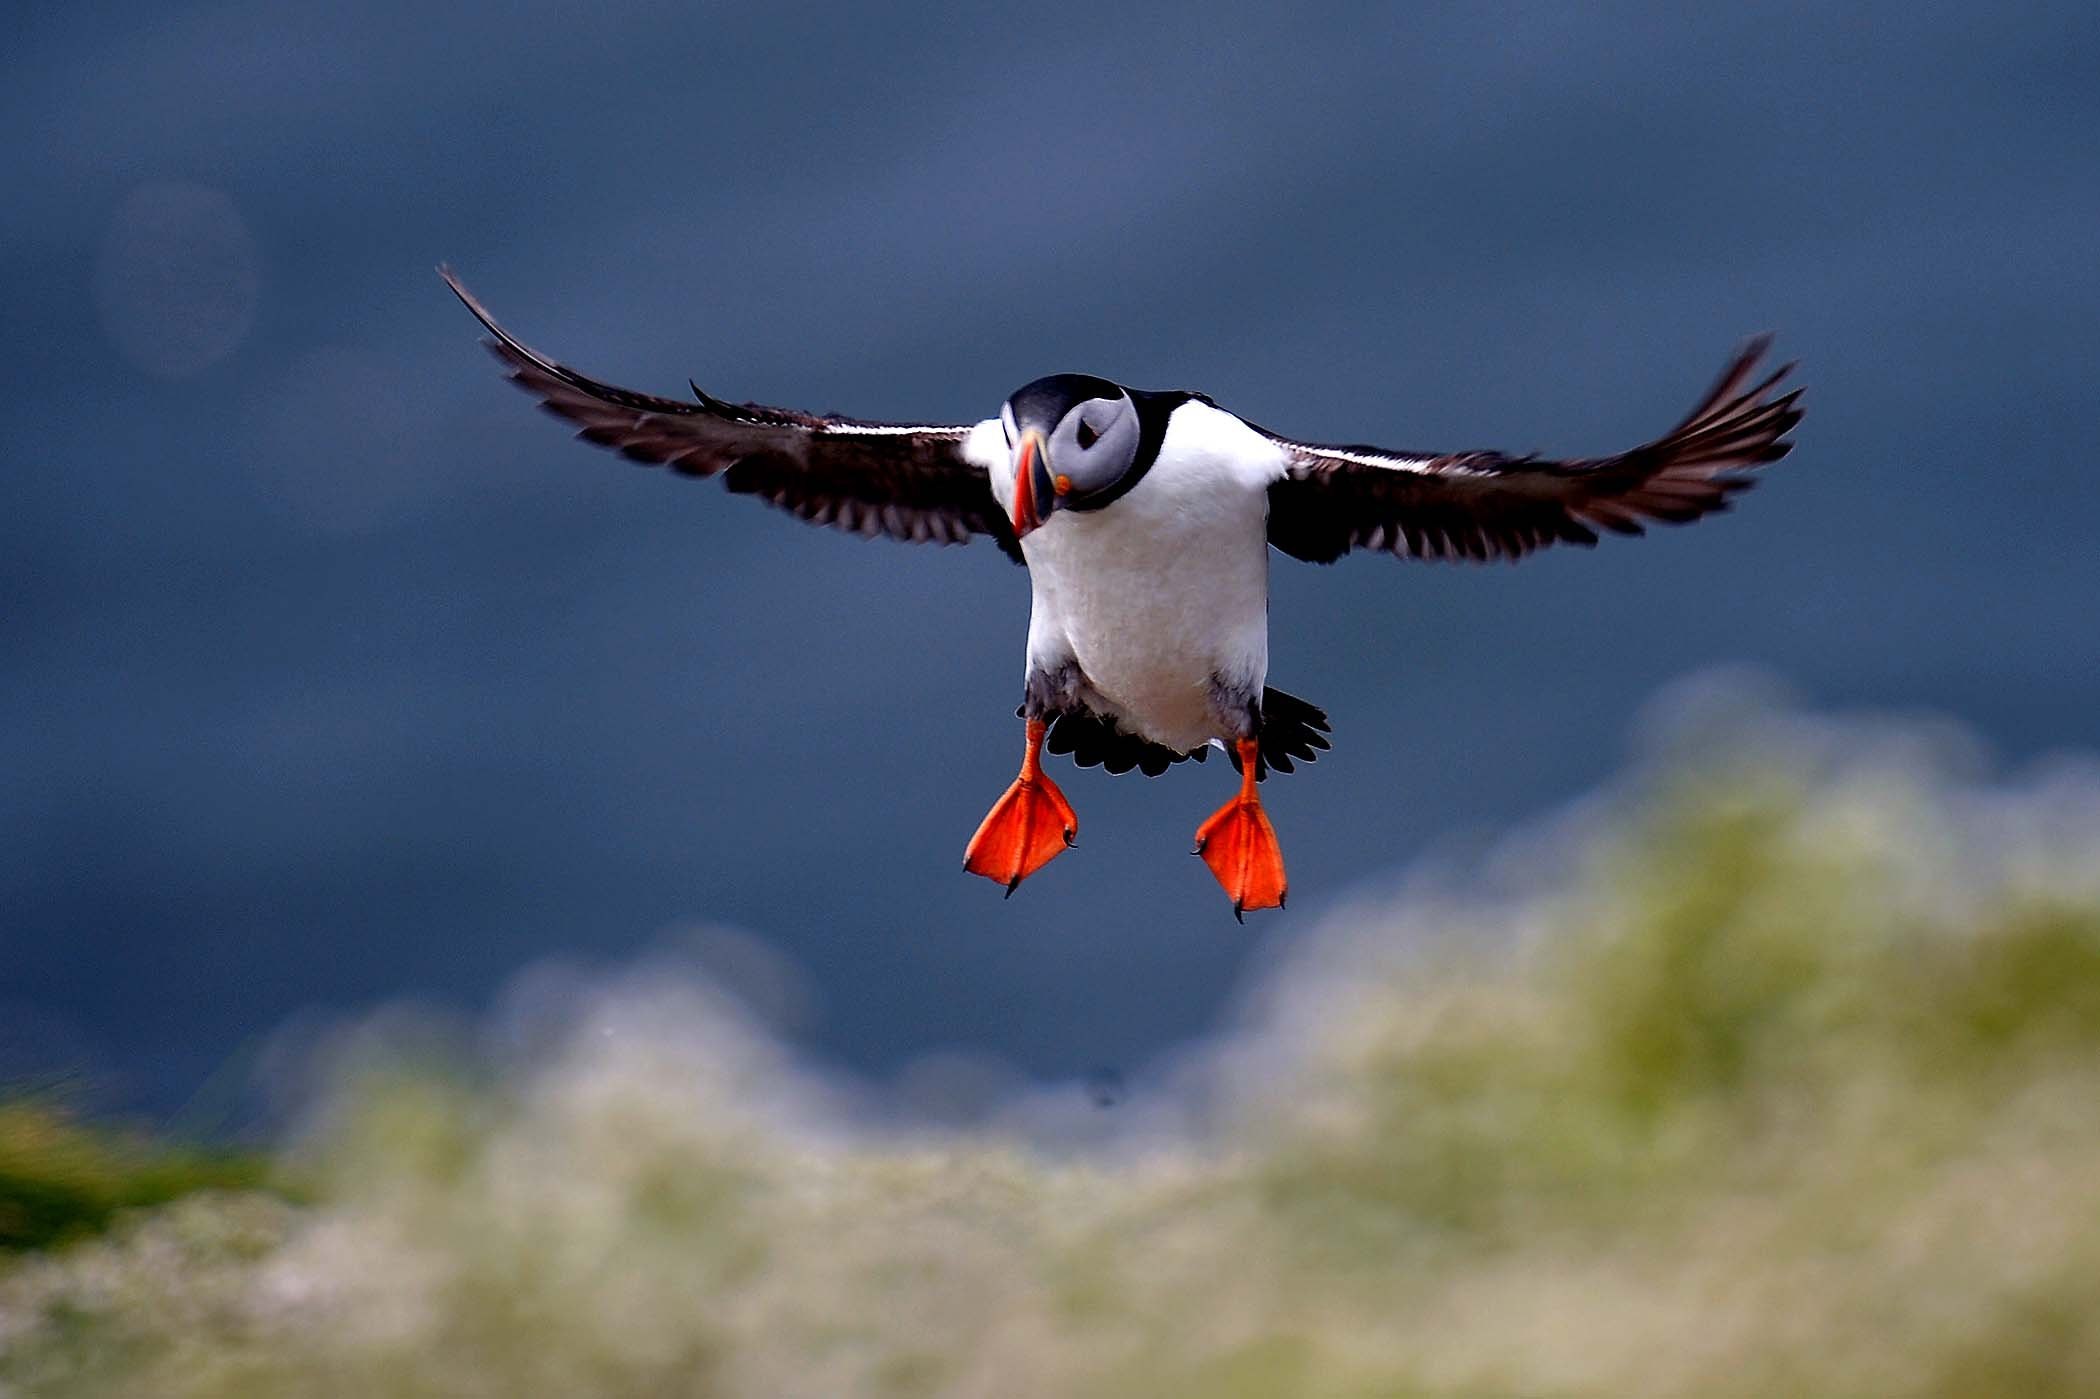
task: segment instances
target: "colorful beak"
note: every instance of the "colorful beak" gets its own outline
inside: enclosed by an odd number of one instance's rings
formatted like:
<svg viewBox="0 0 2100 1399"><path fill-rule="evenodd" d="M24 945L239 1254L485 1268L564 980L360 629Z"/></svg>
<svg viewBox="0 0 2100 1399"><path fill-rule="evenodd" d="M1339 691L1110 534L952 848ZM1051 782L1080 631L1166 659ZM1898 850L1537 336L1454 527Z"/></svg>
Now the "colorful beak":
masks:
<svg viewBox="0 0 2100 1399"><path fill-rule="evenodd" d="M1045 445L1039 432L1029 430L1023 434L1015 459L1015 483L1011 522L1017 539L1023 538L1041 525L1049 509L1054 508L1055 494L1048 470Z"/></svg>

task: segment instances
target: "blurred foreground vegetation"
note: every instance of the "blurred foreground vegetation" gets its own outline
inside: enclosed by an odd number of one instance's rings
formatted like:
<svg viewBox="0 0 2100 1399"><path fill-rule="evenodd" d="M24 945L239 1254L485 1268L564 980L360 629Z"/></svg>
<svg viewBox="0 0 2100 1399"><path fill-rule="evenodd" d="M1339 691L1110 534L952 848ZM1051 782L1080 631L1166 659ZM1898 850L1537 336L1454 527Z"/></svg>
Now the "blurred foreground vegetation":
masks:
<svg viewBox="0 0 2100 1399"><path fill-rule="evenodd" d="M303 1206L251 1191L212 1191L130 1214L104 1236L0 1265L0 1393L165 1396L359 1395L1584 1396L2063 1396L2100 1394L2100 797L2089 775L2000 787L1957 779L1944 743L1915 734L1779 718L1731 734L1679 733L1671 756L1459 879L1430 880L1299 937L1265 980L1242 1031L1084 1122L1058 1101L1021 1099L979 1130L938 1134L901 1127L796 1061L703 984L640 974L578 995L548 1049L476 1079L396 1064L351 1075L286 1154L318 1194Z"/></svg>
<svg viewBox="0 0 2100 1399"><path fill-rule="evenodd" d="M140 1131L86 1124L69 1111L62 1096L27 1093L0 1097L0 1259L20 1250L45 1248L92 1236L109 1227L123 1212L167 1203L200 1190L256 1190L270 1182L271 1168L266 1158L237 1152L175 1146L155 1141Z"/></svg>

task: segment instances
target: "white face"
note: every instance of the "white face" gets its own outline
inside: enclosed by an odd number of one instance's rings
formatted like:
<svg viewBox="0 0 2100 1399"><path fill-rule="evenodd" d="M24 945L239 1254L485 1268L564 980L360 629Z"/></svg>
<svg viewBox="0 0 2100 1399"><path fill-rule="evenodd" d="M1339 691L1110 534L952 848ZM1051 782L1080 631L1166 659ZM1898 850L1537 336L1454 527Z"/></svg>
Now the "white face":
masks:
<svg viewBox="0 0 2100 1399"><path fill-rule="evenodd" d="M1047 455L1054 486L1060 496L1069 496L1074 505L1116 484L1133 465L1138 447L1139 429L1135 408L1126 395L1115 399L1091 399L1077 405L1059 422L1047 442Z"/></svg>
<svg viewBox="0 0 2100 1399"><path fill-rule="evenodd" d="M1088 499L1114 487L1135 465L1141 431L1135 406L1128 394L1117 389L1113 395L1060 400L1050 395L1016 395L1022 405L1018 419L1013 399L1002 408L1001 420L1010 450L1018 453L1024 432L1033 430L1044 437L1040 481L1054 499L1038 502L1042 509L1085 508ZM1062 410L1053 422L1049 413Z"/></svg>

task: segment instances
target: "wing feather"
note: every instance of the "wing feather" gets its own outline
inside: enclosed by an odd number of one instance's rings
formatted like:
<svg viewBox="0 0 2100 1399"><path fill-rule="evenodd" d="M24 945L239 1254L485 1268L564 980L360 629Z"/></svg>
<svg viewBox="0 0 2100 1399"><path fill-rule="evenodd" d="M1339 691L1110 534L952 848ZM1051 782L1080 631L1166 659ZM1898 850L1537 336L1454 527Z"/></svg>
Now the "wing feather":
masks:
<svg viewBox="0 0 2100 1399"><path fill-rule="evenodd" d="M965 454L971 426L896 424L872 422L715 398L690 381L692 402L633 391L590 378L531 350L505 331L446 267L439 274L489 333L488 348L545 411L577 425L577 436L634 460L694 477L720 477L731 493L753 495L804 520L854 533L923 542L963 543L976 534L988 535L1017 563L1021 557L1010 523L991 495L987 468Z"/></svg>
<svg viewBox="0 0 2100 1399"><path fill-rule="evenodd" d="M1603 532L1638 536L1650 522L1684 523L1727 509L1730 497L1755 483L1748 473L1785 456L1793 447L1787 436L1801 419L1800 388L1777 393L1792 364L1758 378L1770 337L1757 337L1737 352L1707 395L1669 433L1625 453L1598 459L1555 460L1498 453L1412 454L1369 447L1307 444L1262 431L1287 450L1287 474L1270 487L1269 541L1285 553L1312 562L1330 562L1355 548L1421 558L1514 559L1556 542L1591 547Z"/></svg>

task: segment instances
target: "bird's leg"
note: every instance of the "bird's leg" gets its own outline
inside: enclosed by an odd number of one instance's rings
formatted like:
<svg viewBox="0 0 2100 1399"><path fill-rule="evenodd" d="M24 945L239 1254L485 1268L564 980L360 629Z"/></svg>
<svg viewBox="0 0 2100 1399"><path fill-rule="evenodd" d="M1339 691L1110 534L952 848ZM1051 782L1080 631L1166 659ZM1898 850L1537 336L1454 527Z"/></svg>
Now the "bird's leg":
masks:
<svg viewBox="0 0 2100 1399"><path fill-rule="evenodd" d="M1235 744L1242 771L1241 792L1203 823L1195 835L1195 853L1200 855L1233 902L1235 917L1242 919L1243 910L1282 907L1287 895L1286 877L1279 843L1259 799L1257 785L1260 757L1257 737L1241 737Z"/></svg>
<svg viewBox="0 0 2100 1399"><path fill-rule="evenodd" d="M1003 883L1009 896L1020 882L1073 844L1077 828L1076 814L1059 789L1041 770L1040 755L1048 725L1041 717L1029 717L1026 722L1026 747L1019 775L986 816L966 848L964 870Z"/></svg>

